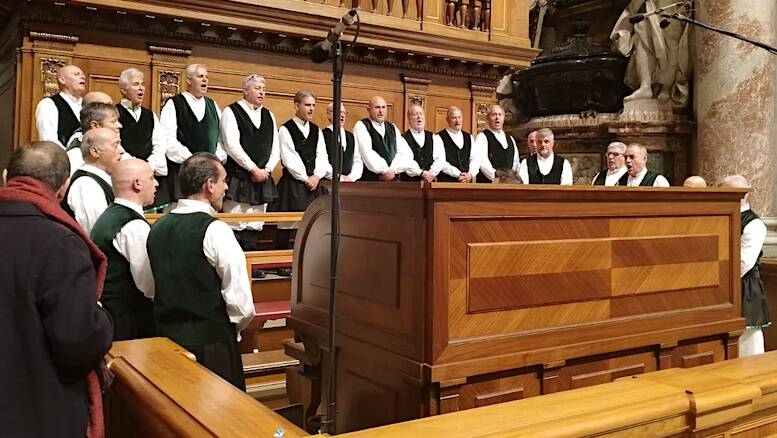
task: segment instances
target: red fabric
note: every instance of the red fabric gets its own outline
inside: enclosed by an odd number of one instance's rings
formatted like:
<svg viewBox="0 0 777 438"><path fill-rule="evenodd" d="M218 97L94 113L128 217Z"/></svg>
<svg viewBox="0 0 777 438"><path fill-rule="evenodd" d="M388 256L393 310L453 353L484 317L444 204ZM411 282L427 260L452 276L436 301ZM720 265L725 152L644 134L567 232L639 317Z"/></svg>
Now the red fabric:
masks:
<svg viewBox="0 0 777 438"><path fill-rule="evenodd" d="M45 184L31 177L17 177L9 180L5 188L0 188L0 200L13 200L31 203L47 217L65 226L81 237L89 249L96 273L97 279L96 301L100 299L102 292L107 270L107 258L93 242L77 222L62 209L55 195ZM91 371L87 378L87 384L89 399L90 422L86 433L89 438L104 438L105 430L101 390L96 371Z"/></svg>

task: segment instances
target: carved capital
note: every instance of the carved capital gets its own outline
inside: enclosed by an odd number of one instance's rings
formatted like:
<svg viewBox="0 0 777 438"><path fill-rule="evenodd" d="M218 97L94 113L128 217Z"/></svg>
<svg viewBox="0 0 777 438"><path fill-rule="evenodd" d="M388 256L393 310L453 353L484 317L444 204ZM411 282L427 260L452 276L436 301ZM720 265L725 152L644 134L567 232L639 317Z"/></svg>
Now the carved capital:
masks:
<svg viewBox="0 0 777 438"><path fill-rule="evenodd" d="M59 68L69 64L69 59L65 58L47 57L42 57L40 60L40 79L43 96L47 97L57 93L59 91L59 87L57 79L57 73Z"/></svg>
<svg viewBox="0 0 777 438"><path fill-rule="evenodd" d="M473 95L485 97L489 97L490 98L494 96L496 92L496 85L477 84L470 81L470 89Z"/></svg>
<svg viewBox="0 0 777 438"><path fill-rule="evenodd" d="M164 107L167 100L180 92L180 83L181 73L177 71L163 70L159 72L160 108Z"/></svg>
<svg viewBox="0 0 777 438"><path fill-rule="evenodd" d="M33 43L33 49L46 49L66 51L72 52L80 39L76 36L30 31L29 36Z"/></svg>
<svg viewBox="0 0 777 438"><path fill-rule="evenodd" d="M159 46L149 44L148 49L152 56L152 62L157 63L186 64L189 56L191 56L191 51L190 49Z"/></svg>

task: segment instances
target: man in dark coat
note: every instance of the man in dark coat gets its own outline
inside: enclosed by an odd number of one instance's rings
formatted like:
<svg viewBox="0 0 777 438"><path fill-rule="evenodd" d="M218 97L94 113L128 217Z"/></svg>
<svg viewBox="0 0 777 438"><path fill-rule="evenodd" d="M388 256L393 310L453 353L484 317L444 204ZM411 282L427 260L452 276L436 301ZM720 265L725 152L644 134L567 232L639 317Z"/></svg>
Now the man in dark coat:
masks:
<svg viewBox="0 0 777 438"><path fill-rule="evenodd" d="M88 424L102 425L102 412L96 376L92 373L111 346L112 326L110 317L96 302L105 271L105 259L74 221L61 210L58 204L67 189L70 164L63 148L52 142L38 142L18 148L13 154L8 165L8 185L0 190L0 324L0 388L0 421L3 436L24 437L85 437Z"/></svg>

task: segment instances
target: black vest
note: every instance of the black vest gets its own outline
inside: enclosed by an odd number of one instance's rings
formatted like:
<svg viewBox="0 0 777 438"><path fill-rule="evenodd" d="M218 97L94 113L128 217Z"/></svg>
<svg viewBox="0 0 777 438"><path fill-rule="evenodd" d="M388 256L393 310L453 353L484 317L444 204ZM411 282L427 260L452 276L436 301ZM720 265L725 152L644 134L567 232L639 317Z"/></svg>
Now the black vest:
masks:
<svg viewBox="0 0 777 438"><path fill-rule="evenodd" d="M749 209L741 212L741 234L743 233L746 226L753 221L761 218L755 213ZM758 259L753 267L745 275L753 273L760 277L759 273L760 259L763 254L762 249L759 254Z"/></svg>
<svg viewBox="0 0 777 438"><path fill-rule="evenodd" d="M272 145L275 133L273 127L272 117L269 110L263 107L261 109L261 123L258 130L240 104L236 102L229 106L234 114L240 135L240 145L249 157L256 165L259 169L265 169L272 151ZM236 175L241 168L230 156L227 160L226 170L230 176Z"/></svg>
<svg viewBox="0 0 777 438"><path fill-rule="evenodd" d="M499 170L512 169L516 151L516 146L512 137L505 133L508 147L505 149L497 139L493 132L488 129L483 131L488 143L488 157L491 164L495 170Z"/></svg>
<svg viewBox="0 0 777 438"><path fill-rule="evenodd" d="M204 97L206 105L205 113L202 120L198 121L195 115L186 100L183 94L178 94L171 98L176 110L177 128L177 137L178 141L188 148L191 153L202 152L206 152L215 153L219 135L219 120L214 101L208 97Z"/></svg>
<svg viewBox="0 0 777 438"><path fill-rule="evenodd" d="M428 171L433 163L433 133L429 131L424 131L424 145L419 145L416 141L410 130L406 130L402 135L408 144L413 153L414 159L423 171Z"/></svg>
<svg viewBox="0 0 777 438"><path fill-rule="evenodd" d="M470 134L462 131L464 143L460 150L451 137L445 128L438 133L442 140L446 155L446 161L464 173L469 172L469 165L472 143Z"/></svg>
<svg viewBox="0 0 777 438"><path fill-rule="evenodd" d="M385 130L385 135L381 136L373 126L371 120L368 118L364 118L362 122L370 135L372 142L372 149L376 151L386 162L388 166L390 166L397 152L396 137L396 132L394 128L394 125L389 122L384 122Z"/></svg>
<svg viewBox="0 0 777 438"><path fill-rule="evenodd" d="M355 146L355 140L354 136L351 132L345 131L346 137L346 148L342 152L342 159L341 174L346 176L351 173L353 166L353 161ZM324 128L322 131L327 148L329 162L333 167L335 152L333 146L334 134L333 130L329 128Z"/></svg>
<svg viewBox="0 0 777 438"><path fill-rule="evenodd" d="M113 202L115 197L111 185L109 184L99 176L87 171L78 168L71 177L71 182L61 203L61 208L72 217L75 217L75 214L67 202L70 190L75 182L77 180L82 177L89 177L96 181L103 191L106 200L109 205Z"/></svg>
<svg viewBox="0 0 777 438"><path fill-rule="evenodd" d="M593 185L605 185L606 181L606 177L607 175L608 169L603 169L605 170L600 171L593 183Z"/></svg>
<svg viewBox="0 0 777 438"><path fill-rule="evenodd" d="M294 144L295 150L303 161L308 176L312 176L315 169L315 163L318 140L319 132L319 127L312 122L308 120L309 128L309 134L306 139L292 118L282 125L288 130Z"/></svg>
<svg viewBox="0 0 777 438"><path fill-rule="evenodd" d="M534 154L527 158L527 167L529 180L529 184L552 184L561 185L561 178L563 170L564 158L554 153L554 161L551 170L547 175L543 175L540 171L538 164L538 155Z"/></svg>
<svg viewBox="0 0 777 438"><path fill-rule="evenodd" d="M148 109L141 107L141 113L140 118L136 121L133 115L122 104L116 105L119 116L119 121L122 126L120 133L122 147L132 156L145 160L150 156L153 148L152 139L155 122L153 113Z"/></svg>
<svg viewBox="0 0 777 438"><path fill-rule="evenodd" d="M54 102L54 103L58 111L58 124L57 133L58 139L63 146L66 146L69 139L72 135L80 126L80 122L77 116L69 105L61 95L58 93L48 97Z"/></svg>
<svg viewBox="0 0 777 438"><path fill-rule="evenodd" d="M659 175L652 171L648 170L639 185L639 186L643 187L647 187L652 186ZM620 179L616 185L623 186L627 186L629 175L627 171Z"/></svg>

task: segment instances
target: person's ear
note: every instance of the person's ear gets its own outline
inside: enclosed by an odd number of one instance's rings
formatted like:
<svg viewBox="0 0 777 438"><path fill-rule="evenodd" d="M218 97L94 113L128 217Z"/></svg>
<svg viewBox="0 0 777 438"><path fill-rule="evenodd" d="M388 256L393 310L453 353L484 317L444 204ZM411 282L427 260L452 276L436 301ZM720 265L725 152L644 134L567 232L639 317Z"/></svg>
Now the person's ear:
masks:
<svg viewBox="0 0 777 438"><path fill-rule="evenodd" d="M61 187L55 192L55 197L56 195L57 200L61 202L64 198L66 194L70 184L71 179L72 178L68 177Z"/></svg>

